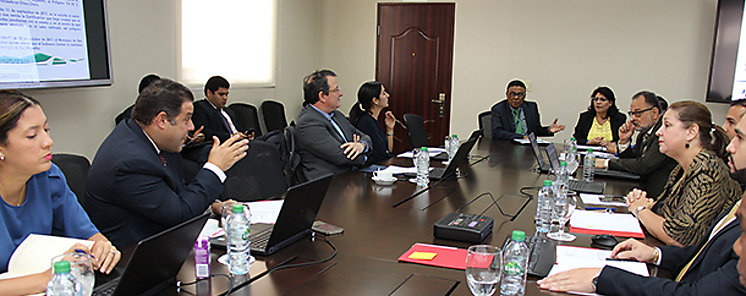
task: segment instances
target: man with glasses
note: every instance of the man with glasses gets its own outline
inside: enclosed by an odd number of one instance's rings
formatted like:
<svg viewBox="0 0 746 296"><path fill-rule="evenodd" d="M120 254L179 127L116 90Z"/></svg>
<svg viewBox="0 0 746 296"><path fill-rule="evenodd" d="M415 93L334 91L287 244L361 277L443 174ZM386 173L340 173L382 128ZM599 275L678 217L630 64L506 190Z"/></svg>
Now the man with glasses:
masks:
<svg viewBox="0 0 746 296"><path fill-rule="evenodd" d="M354 127L342 113L337 110L341 105L341 98L343 94L338 83L336 74L330 70L318 70L303 78L304 106L297 120L295 135L298 153L301 159L298 176L301 181L310 180L329 174L340 174L364 165L367 159L365 155L369 150L371 141L370 137Z"/></svg>
<svg viewBox="0 0 746 296"><path fill-rule="evenodd" d="M541 126L541 122L537 104L534 102L529 102L525 101L526 93L526 86L521 80L514 80L508 83L506 93L506 99L496 104L491 108L492 126L492 132L493 138L500 139L506 139L523 138L532 132L537 136L552 136L556 133L565 129L565 125L557 124L557 119L549 126Z"/></svg>
<svg viewBox="0 0 746 296"><path fill-rule="evenodd" d="M655 134L662 124L662 114L659 102L655 94L649 91L641 91L634 95L629 112L630 120L619 128L619 142L618 146L611 144L607 146L608 153L618 153L619 159L599 159L595 162L597 167L630 172L641 176L641 188L647 192L649 197L656 198L660 195L671 171L677 164L673 159L660 152L658 148L658 138ZM631 142L634 131L638 132L635 143Z"/></svg>

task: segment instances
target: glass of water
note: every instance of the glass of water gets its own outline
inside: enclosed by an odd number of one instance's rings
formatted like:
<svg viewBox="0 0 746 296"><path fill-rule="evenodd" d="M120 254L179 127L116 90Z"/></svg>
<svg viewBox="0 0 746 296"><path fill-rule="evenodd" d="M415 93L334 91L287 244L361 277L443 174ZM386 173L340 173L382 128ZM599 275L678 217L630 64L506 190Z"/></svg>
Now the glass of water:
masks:
<svg viewBox="0 0 746 296"><path fill-rule="evenodd" d="M576 200L575 196L567 195L562 195L556 199L555 204L553 209L553 213L554 219L559 220L559 228L558 232L553 232L548 234L547 237L559 241L572 241L576 239L575 235L564 232L565 223L569 220L576 207Z"/></svg>
<svg viewBox="0 0 746 296"><path fill-rule="evenodd" d="M81 289L81 295L87 296L92 294L93 289L95 282L95 277L92 258L88 253L75 253L71 253L59 255L52 258L51 264L53 266L55 262L65 260L70 262L70 267L71 275L80 283Z"/></svg>
<svg viewBox="0 0 746 296"><path fill-rule="evenodd" d="M474 296L492 296L499 284L501 272L502 260L502 252L498 247L487 245L475 245L468 248L466 263L466 276L469 288Z"/></svg>

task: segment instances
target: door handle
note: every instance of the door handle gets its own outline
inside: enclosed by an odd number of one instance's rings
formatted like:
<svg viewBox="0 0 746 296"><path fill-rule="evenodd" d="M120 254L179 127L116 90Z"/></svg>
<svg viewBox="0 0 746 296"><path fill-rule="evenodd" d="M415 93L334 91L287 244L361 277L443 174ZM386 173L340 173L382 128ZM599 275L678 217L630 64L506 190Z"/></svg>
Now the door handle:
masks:
<svg viewBox="0 0 746 296"><path fill-rule="evenodd" d="M445 93L439 93L439 95L438 99L432 99L431 101L432 103L441 104L441 105L445 103Z"/></svg>

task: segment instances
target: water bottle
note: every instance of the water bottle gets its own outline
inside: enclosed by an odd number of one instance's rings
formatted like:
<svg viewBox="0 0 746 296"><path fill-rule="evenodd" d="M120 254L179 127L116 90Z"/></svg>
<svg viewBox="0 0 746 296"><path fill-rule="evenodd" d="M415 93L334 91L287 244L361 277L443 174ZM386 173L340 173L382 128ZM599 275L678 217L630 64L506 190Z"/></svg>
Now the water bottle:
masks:
<svg viewBox="0 0 746 296"><path fill-rule="evenodd" d="M240 204L235 204L232 208L232 213L227 220L227 230L226 232L228 240L228 256L229 270L231 274L241 275L248 273L250 265L249 262L250 258L250 248L249 233L250 221L244 213L244 205Z"/></svg>
<svg viewBox="0 0 746 296"><path fill-rule="evenodd" d="M573 137L566 143L565 159L569 173L570 174L575 172L579 166L577 147L577 140Z"/></svg>
<svg viewBox="0 0 746 296"><path fill-rule="evenodd" d="M524 295L525 291L529 253L529 249L524 242L525 238L525 233L522 231L514 230L512 234L511 241L503 252L503 263L502 276L500 288L500 295Z"/></svg>
<svg viewBox="0 0 746 296"><path fill-rule="evenodd" d="M560 164L560 168L558 172L556 172L556 179L554 183L554 189L556 193L562 192L566 193L568 189L568 186L570 175L569 171L567 167L568 166L566 161L562 161Z"/></svg>
<svg viewBox="0 0 746 296"><path fill-rule="evenodd" d="M46 295L53 296L78 296L82 295L82 288L79 282L71 274L70 262L65 260L54 262L53 268L54 275L47 285Z"/></svg>
<svg viewBox="0 0 746 296"><path fill-rule="evenodd" d="M593 181L594 177L595 165L595 156L592 149L588 149L588 151L584 159L583 170L583 177L585 181Z"/></svg>
<svg viewBox="0 0 746 296"><path fill-rule="evenodd" d="M555 193L552 187L552 180L545 180L544 185L539 191L538 195L537 208L536 218L535 222L538 234L547 234L550 230L551 225L552 211Z"/></svg>
<svg viewBox="0 0 746 296"><path fill-rule="evenodd" d="M416 155L415 165L417 172L416 179L416 184L423 187L427 186L429 182L429 165L430 163L428 151L426 147L421 147L419 151L418 151Z"/></svg>
<svg viewBox="0 0 746 296"><path fill-rule="evenodd" d="M448 152L448 156L449 162L453 160L458 149L460 144L459 141L457 134L454 134L450 137L449 142L450 142L447 148Z"/></svg>
<svg viewBox="0 0 746 296"><path fill-rule="evenodd" d="M444 141L444 146L445 150L448 155L448 156L449 162L452 157L451 156L451 151L450 147L451 143L451 137L450 135L446 135Z"/></svg>

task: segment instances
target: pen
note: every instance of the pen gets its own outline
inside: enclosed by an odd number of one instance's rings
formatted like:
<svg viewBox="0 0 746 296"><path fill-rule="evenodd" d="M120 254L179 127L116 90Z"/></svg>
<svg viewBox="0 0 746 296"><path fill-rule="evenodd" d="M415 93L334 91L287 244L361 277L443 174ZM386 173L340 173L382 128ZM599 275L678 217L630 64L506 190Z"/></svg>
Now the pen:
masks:
<svg viewBox="0 0 746 296"><path fill-rule="evenodd" d="M74 251L77 253L84 254L88 255L94 259L96 258L91 254L86 253L86 252L81 249L75 249Z"/></svg>
<svg viewBox="0 0 746 296"><path fill-rule="evenodd" d="M628 262L639 262L634 260L628 259L611 258L606 258L605 260L607 261L611 261Z"/></svg>
<svg viewBox="0 0 746 296"><path fill-rule="evenodd" d="M615 212L617 210L613 208L595 207L586 207L585 210L599 210Z"/></svg>

